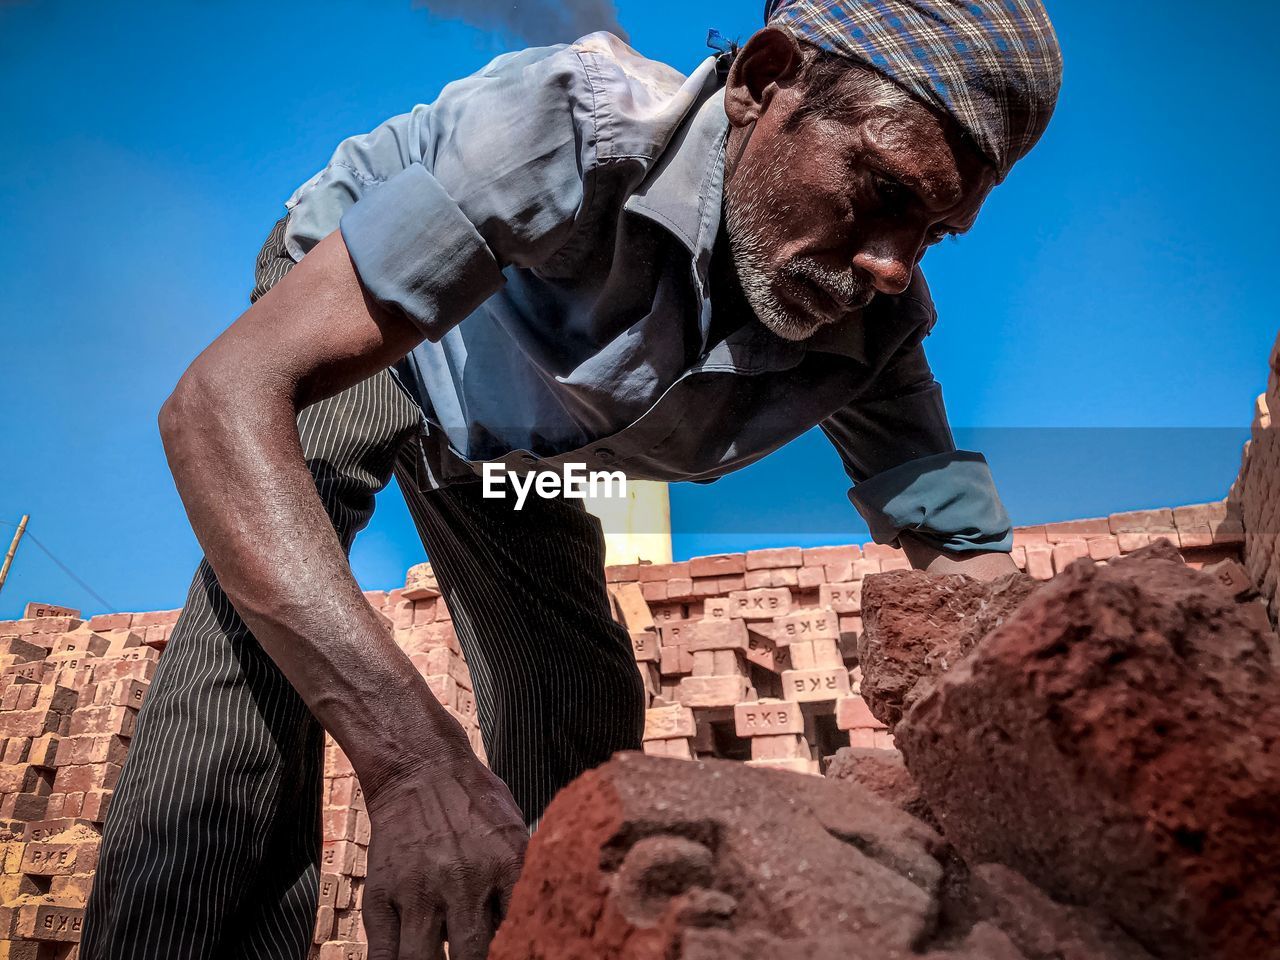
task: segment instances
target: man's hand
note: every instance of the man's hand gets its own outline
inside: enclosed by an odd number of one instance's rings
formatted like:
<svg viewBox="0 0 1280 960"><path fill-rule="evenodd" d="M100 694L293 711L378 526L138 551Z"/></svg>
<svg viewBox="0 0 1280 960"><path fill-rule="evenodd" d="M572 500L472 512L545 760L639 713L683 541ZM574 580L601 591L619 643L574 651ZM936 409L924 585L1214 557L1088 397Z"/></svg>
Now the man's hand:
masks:
<svg viewBox="0 0 1280 960"><path fill-rule="evenodd" d="M520 811L504 783L473 757L453 765L430 765L386 784L366 801L371 823L368 876L363 902L369 960L440 960L443 940L448 940L451 960L485 960L493 936L504 915L522 864L528 836Z"/></svg>
<svg viewBox="0 0 1280 960"><path fill-rule="evenodd" d="M916 537L908 531L902 531L898 538L913 568L933 574L963 574L979 580L990 581L1019 571L1009 552L991 551L956 553L941 550Z"/></svg>

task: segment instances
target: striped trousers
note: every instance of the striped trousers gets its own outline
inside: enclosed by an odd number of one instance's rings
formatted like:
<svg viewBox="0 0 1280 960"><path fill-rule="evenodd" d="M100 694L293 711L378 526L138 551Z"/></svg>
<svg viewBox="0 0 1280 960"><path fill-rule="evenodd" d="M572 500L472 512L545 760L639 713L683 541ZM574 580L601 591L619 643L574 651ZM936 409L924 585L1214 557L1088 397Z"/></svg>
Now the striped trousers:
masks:
<svg viewBox="0 0 1280 960"><path fill-rule="evenodd" d="M206 562L201 563L138 717L135 734L105 821L99 864L85 914L81 960L302 960L308 951L318 903L324 730L236 613ZM304 411L298 420L303 449L323 502L346 551L371 517L376 496L396 475L450 613L472 675L483 742L491 767L509 785L528 822L533 825L558 788L618 750L640 748L644 695L626 632L612 619L604 580L603 539L599 523L576 501L530 498L518 512L509 500L483 499L478 482L421 492L414 481L422 412L394 378L386 371ZM283 220L278 222L258 258L254 299L266 292L294 263L283 250Z"/></svg>

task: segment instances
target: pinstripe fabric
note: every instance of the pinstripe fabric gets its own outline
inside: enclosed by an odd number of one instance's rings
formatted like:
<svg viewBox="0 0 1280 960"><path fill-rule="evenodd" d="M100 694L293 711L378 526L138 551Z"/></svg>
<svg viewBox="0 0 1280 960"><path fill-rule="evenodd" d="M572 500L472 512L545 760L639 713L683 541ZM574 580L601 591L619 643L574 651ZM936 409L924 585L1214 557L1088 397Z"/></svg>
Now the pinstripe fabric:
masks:
<svg viewBox="0 0 1280 960"><path fill-rule="evenodd" d="M202 561L138 718L136 732L107 817L95 881L87 907L80 955L83 960L177 960L232 957L253 960L302 960L311 939L318 897L323 730L235 612L206 563ZM472 672L481 729L491 766L506 781L531 824L557 789L616 750L640 747L644 694L625 631L611 619L603 574L603 539L598 523L577 502L532 500L518 513L505 501L481 499L479 483L423 493L414 484L421 411L389 373L385 372L303 412L298 421L304 453L345 550L372 515L375 495L396 475L437 574ZM283 250L283 218L259 254L253 300L262 296L294 263Z"/></svg>
<svg viewBox="0 0 1280 960"><path fill-rule="evenodd" d="M453 486L406 499L448 606L474 682L482 735L490 766L511 788L529 823L534 825L555 792L581 772L605 761L617 749L640 749L644 708L643 685L626 631L612 619L603 575L604 543L599 522L577 501L531 497L522 511L513 511L506 501L484 500L478 482Z"/></svg>

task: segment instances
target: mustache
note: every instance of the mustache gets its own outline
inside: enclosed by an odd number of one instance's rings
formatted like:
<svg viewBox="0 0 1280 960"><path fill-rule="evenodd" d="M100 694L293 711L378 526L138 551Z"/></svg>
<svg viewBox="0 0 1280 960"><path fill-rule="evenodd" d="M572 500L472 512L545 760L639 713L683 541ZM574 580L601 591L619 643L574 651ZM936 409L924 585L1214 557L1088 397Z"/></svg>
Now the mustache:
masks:
<svg viewBox="0 0 1280 960"><path fill-rule="evenodd" d="M840 271L834 270L810 258L805 257L794 260L783 267L781 273L789 280L816 286L837 303L849 311L859 310L867 306L874 297L876 291L870 279L862 276L854 270Z"/></svg>

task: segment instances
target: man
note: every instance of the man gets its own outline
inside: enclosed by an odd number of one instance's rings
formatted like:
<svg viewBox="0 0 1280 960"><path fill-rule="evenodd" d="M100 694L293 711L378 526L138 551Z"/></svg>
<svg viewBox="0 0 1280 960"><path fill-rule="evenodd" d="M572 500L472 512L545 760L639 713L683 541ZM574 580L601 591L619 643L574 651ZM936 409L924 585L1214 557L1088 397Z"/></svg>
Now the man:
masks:
<svg viewBox="0 0 1280 960"><path fill-rule="evenodd" d="M477 479L485 462L527 471L580 463L642 478L708 481L760 458L816 424L833 440L855 485L850 495L878 542L900 542L916 567L991 577L1012 571L1010 526L981 455L956 450L921 343L936 319L918 262L930 244L971 227L986 196L1042 134L1057 96L1062 61L1039 0L869 0L865 3L773 0L763 29L735 54L709 59L687 79L605 35L504 56L423 106L341 146L328 166L296 193L259 259L259 300L194 362L160 412L160 426L176 482L207 557L152 684L108 819L82 946L84 960L192 957L303 957L316 908L322 725L349 756L363 786L373 829L363 907L371 960L438 957L446 937L454 960L482 959L520 865L528 832L557 788L617 750L639 747L644 701L627 638L608 613L599 525L570 500L485 500ZM393 472L404 490L471 667L491 774L380 624L351 575L345 553Z"/></svg>

